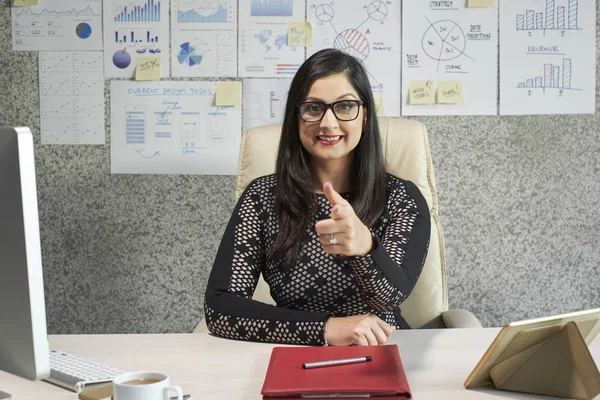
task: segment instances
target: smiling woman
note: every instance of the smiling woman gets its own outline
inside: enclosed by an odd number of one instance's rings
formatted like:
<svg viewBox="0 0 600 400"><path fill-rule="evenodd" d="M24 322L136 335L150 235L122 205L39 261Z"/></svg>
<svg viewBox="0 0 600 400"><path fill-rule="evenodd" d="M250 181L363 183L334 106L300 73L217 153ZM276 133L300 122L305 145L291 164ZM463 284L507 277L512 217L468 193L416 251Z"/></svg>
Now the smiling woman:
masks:
<svg viewBox="0 0 600 400"><path fill-rule="evenodd" d="M281 343L345 345L374 345L386 343L395 328L410 328L400 314L398 305L407 298L419 277L428 248L430 229L430 217L425 200L415 185L385 172L379 132L371 88L366 70L360 61L338 50L326 49L314 54L300 67L290 86L280 141L275 174L258 178L249 185L240 198L224 234L208 283L205 299L206 326L215 334L230 338ZM261 273L269 285L277 306L266 305L251 299Z"/></svg>

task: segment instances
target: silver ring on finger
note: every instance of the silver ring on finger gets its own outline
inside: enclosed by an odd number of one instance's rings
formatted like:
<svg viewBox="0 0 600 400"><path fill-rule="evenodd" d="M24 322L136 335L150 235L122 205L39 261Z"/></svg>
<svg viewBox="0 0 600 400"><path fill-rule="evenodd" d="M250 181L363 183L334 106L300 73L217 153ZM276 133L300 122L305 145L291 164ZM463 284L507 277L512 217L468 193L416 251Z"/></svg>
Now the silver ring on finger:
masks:
<svg viewBox="0 0 600 400"><path fill-rule="evenodd" d="M338 243L336 238L334 234L329 234L329 244L334 245Z"/></svg>

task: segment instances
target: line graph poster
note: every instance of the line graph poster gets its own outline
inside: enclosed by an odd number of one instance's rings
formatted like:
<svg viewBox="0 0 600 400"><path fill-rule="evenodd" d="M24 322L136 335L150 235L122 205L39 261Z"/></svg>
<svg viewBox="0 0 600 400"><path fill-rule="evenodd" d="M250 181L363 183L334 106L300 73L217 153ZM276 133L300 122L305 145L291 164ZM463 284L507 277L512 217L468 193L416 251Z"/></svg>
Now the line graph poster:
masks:
<svg viewBox="0 0 600 400"><path fill-rule="evenodd" d="M498 10L498 1L494 1L494 7L474 8L465 8L465 1L451 0L447 1L403 1L402 108L402 115L497 115ZM411 82L432 82L435 93L432 104L411 104L409 93ZM445 103L445 86L449 81L455 89L455 103Z"/></svg>
<svg viewBox="0 0 600 400"><path fill-rule="evenodd" d="M238 155L241 138L241 106L218 107L214 106L217 83L204 81L168 81L140 82L113 80L111 86L111 173L136 174L180 174L235 175L237 171Z"/></svg>
<svg viewBox="0 0 600 400"><path fill-rule="evenodd" d="M77 50L87 51L92 50L102 50L102 0L54 0L50 1L41 1L38 6L12 7L12 38L13 50L41 51L64 50L72 51Z"/></svg>
<svg viewBox="0 0 600 400"><path fill-rule="evenodd" d="M105 76L111 78L131 78L135 76L136 61L137 57L160 57L161 77L168 77L170 73L169 42L170 38L169 29L169 14L170 0L105 0L103 9L105 68Z"/></svg>
<svg viewBox="0 0 600 400"><path fill-rule="evenodd" d="M172 30L171 57L173 76L182 77L235 77L237 73L237 0L172 0L171 19Z"/></svg>
<svg viewBox="0 0 600 400"><path fill-rule="evenodd" d="M374 97L383 99L383 108L388 116L399 116L401 107L400 83L400 62L401 10L399 1L357 0L338 2L330 2L319 0L308 0L307 7L307 20L311 23L313 31L313 47L307 48L307 57L324 48L336 48L356 57L363 62L368 72Z"/></svg>
<svg viewBox="0 0 600 400"><path fill-rule="evenodd" d="M517 2L502 2L500 8L501 23L500 28L500 114L505 115L568 114L595 113L596 9L595 2L588 0L524 0Z"/></svg>
<svg viewBox="0 0 600 400"><path fill-rule="evenodd" d="M39 52L41 138L42 144L105 144L103 54L100 50L91 52Z"/></svg>
<svg viewBox="0 0 600 400"><path fill-rule="evenodd" d="M238 77L271 77L288 78L293 76L305 59L305 51L303 47L287 47L287 40L288 22L294 22L305 21L305 14L306 0L247 0L239 2L239 52Z"/></svg>

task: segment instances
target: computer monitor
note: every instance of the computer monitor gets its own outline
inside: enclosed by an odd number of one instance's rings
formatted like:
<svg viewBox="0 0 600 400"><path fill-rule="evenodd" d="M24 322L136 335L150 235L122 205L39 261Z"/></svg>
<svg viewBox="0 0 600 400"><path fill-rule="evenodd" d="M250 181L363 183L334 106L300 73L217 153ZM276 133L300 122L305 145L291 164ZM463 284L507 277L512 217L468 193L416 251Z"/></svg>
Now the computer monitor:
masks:
<svg viewBox="0 0 600 400"><path fill-rule="evenodd" d="M50 354L47 336L44 294L34 158L34 150L32 134L29 128L0 128L0 370L32 380L47 378L50 373ZM0 392L0 400L10 399L10 395Z"/></svg>

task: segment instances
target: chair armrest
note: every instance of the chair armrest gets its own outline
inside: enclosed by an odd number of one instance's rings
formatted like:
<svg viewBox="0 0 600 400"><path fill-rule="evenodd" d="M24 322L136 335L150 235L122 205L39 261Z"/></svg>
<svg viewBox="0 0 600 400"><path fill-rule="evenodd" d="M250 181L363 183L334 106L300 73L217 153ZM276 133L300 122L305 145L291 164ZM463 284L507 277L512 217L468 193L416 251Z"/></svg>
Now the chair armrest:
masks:
<svg viewBox="0 0 600 400"><path fill-rule="evenodd" d="M446 328L482 328L482 325L475 315L470 312L466 310L458 309L453 309L442 313L442 318Z"/></svg>

